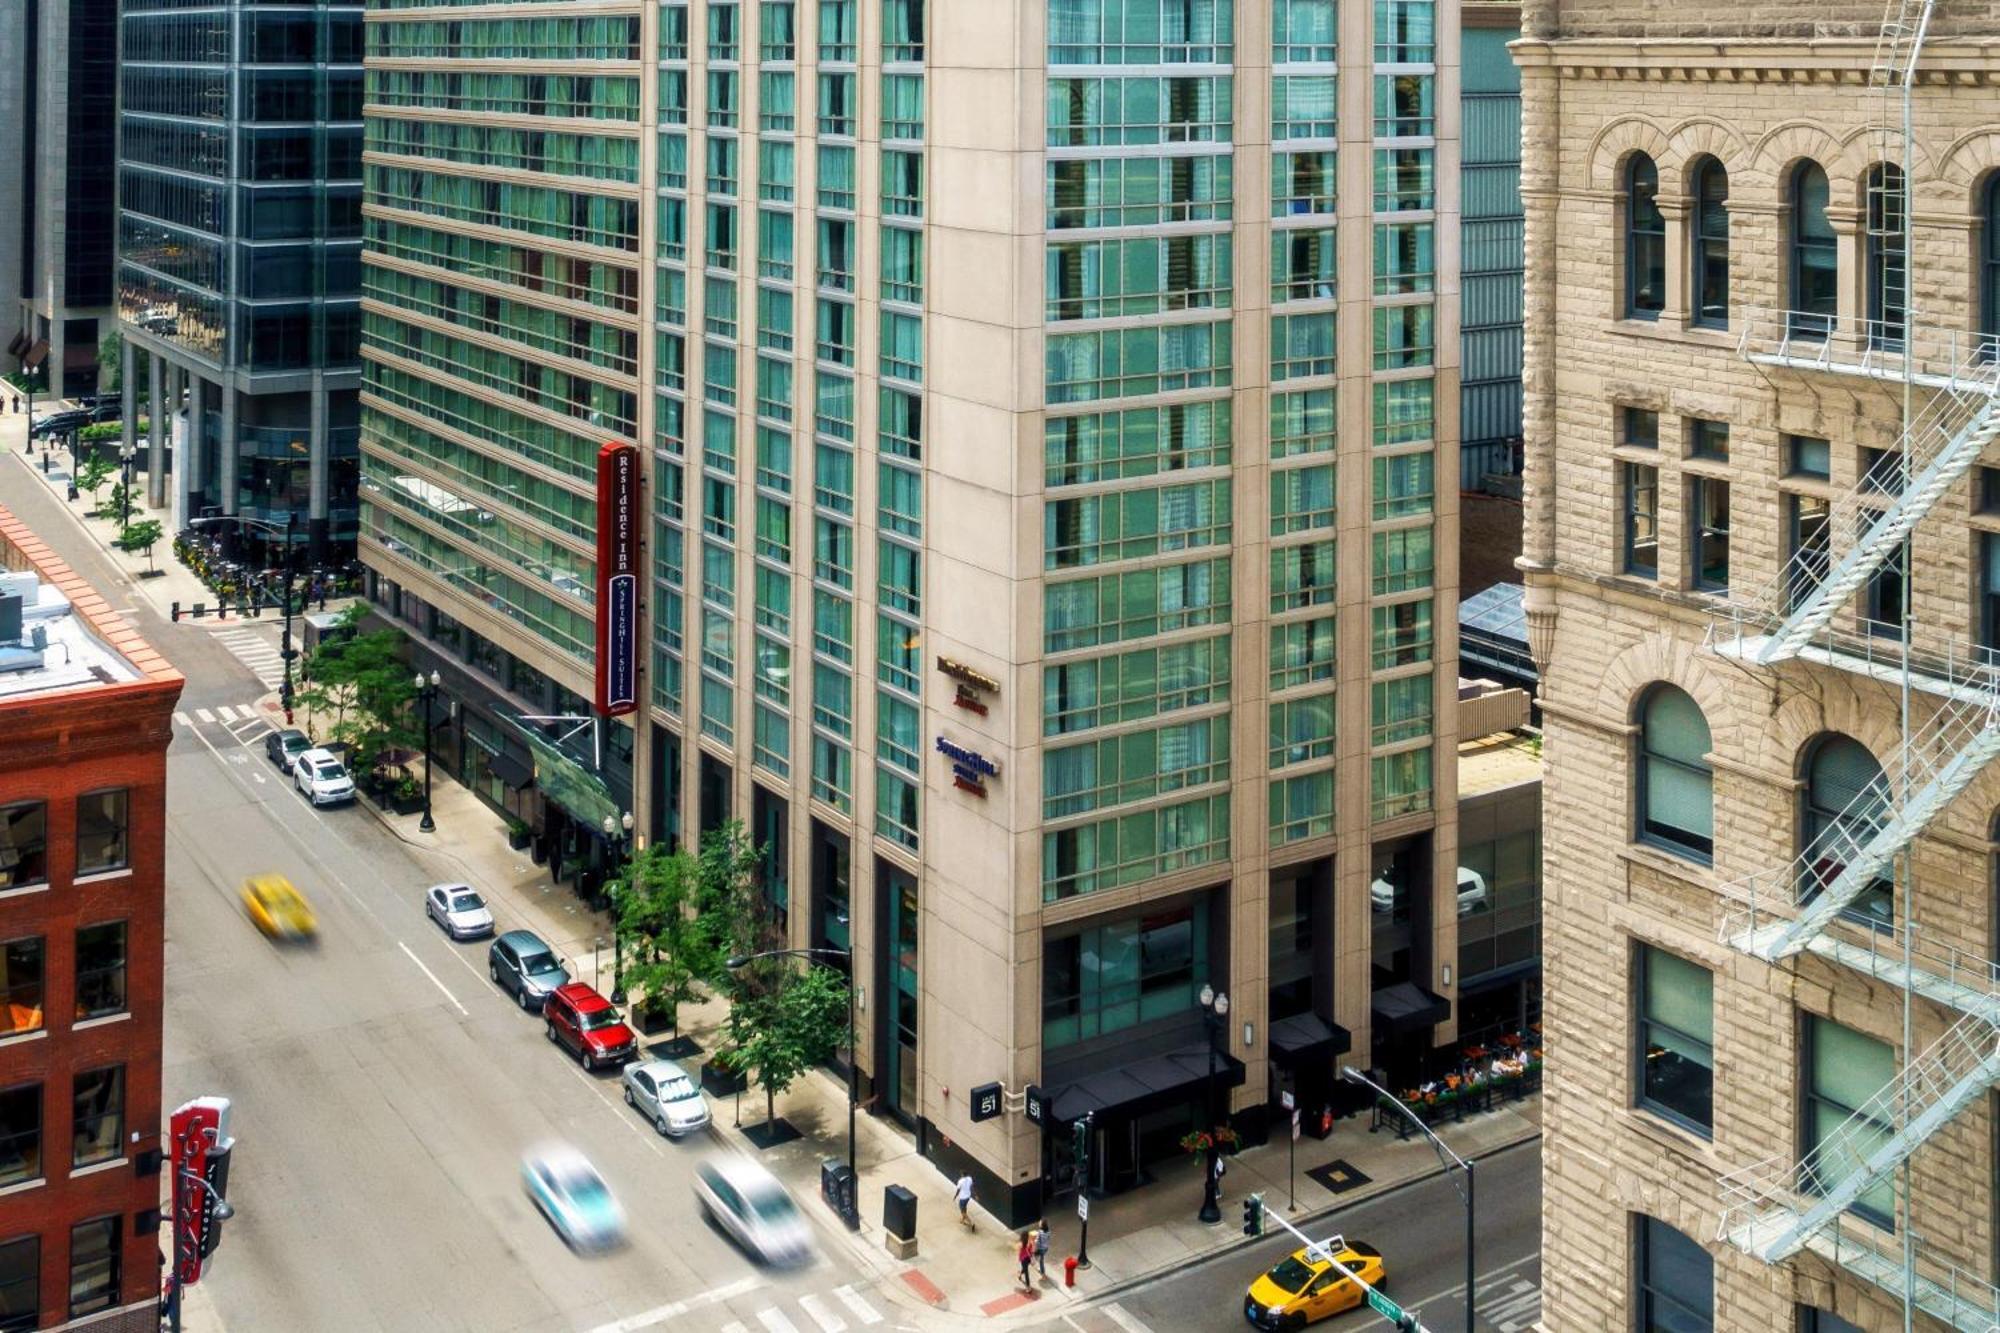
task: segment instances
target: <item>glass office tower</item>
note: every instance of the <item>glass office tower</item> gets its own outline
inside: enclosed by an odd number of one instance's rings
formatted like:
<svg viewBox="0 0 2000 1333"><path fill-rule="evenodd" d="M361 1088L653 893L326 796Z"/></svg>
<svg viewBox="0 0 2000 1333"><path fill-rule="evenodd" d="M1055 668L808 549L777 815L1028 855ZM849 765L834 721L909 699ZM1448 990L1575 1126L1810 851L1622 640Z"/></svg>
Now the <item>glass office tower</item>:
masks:
<svg viewBox="0 0 2000 1333"><path fill-rule="evenodd" d="M136 443L132 391L142 373L152 402L170 406L149 418L147 445L155 504L164 496L169 448L177 519L241 518L240 535L253 552L282 540L290 518L295 546L309 547L315 562L334 563L352 551L357 509L362 9L358 4L267 4L233 0L192 10L174 0L126 0L122 22L118 266L119 320L125 344L126 444Z"/></svg>
<svg viewBox="0 0 2000 1333"><path fill-rule="evenodd" d="M1042 1180L1073 1182L1075 1165L1017 1112L973 1124L966 1091L988 1081L1048 1088L1057 1118L1100 1107L1096 1186L1128 1187L1202 1114L1202 986L1229 991L1230 1115L1256 1133L1268 1104L1343 1043L1392 1062L1452 1032L1457 420L1457 15L1451 0L691 0L520 18L380 0L370 8L363 552L380 605L424 635L461 696L497 721L466 770L580 875L605 852L590 830L629 800L643 837L690 840L734 817L763 845L768 909L793 943L850 950L866 1018L857 1057L880 1111L907 1124L941 1168L979 1173L1002 1212L1027 1214ZM595 451L615 439L650 457L649 703L638 725L590 725ZM1104 1103L1091 1078L1149 1060L1168 1094L1145 1106ZM603 741L549 766L548 715Z"/></svg>

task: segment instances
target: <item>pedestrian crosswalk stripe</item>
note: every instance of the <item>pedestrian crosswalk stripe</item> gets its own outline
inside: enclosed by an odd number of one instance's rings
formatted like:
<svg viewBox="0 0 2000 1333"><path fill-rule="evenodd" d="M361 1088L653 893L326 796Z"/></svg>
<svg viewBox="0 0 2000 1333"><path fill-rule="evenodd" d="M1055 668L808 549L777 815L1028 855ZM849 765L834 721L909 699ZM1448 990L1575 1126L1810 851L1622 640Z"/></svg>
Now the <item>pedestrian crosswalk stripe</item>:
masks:
<svg viewBox="0 0 2000 1333"><path fill-rule="evenodd" d="M195 715L200 722L204 724L212 723L215 719L213 714L209 709L203 708L196 708Z"/></svg>
<svg viewBox="0 0 2000 1333"><path fill-rule="evenodd" d="M770 1333L799 1333L797 1327L777 1308L768 1308L757 1312L757 1317Z"/></svg>
<svg viewBox="0 0 2000 1333"><path fill-rule="evenodd" d="M1128 1333L1152 1333L1150 1327L1119 1304L1114 1302L1102 1307L1105 1314Z"/></svg>
<svg viewBox="0 0 2000 1333"><path fill-rule="evenodd" d="M881 1322L883 1317L865 1298L850 1285L843 1285L836 1288L833 1293L864 1326Z"/></svg>
<svg viewBox="0 0 2000 1333"><path fill-rule="evenodd" d="M733 1320L721 1327L720 1333L749 1333L745 1326L739 1321Z"/></svg>
<svg viewBox="0 0 2000 1333"><path fill-rule="evenodd" d="M238 720L236 716L236 705L218 705L216 711L219 719L226 724L233 724Z"/></svg>
<svg viewBox="0 0 2000 1333"><path fill-rule="evenodd" d="M192 725L192 720L186 712L177 710L173 713L173 718L176 723L184 727Z"/></svg>
<svg viewBox="0 0 2000 1333"><path fill-rule="evenodd" d="M818 1324L823 1333L842 1333L848 1326L845 1320L832 1311L819 1296L810 1294L799 1297L798 1302L801 1309Z"/></svg>

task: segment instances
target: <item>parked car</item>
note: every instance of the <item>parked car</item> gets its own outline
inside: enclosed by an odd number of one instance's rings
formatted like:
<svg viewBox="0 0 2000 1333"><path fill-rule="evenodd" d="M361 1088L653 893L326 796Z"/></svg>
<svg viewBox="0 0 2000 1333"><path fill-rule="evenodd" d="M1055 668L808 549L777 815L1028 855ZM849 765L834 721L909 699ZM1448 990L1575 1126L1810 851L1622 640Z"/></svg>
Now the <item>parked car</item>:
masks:
<svg viewBox="0 0 2000 1333"><path fill-rule="evenodd" d="M78 409L87 413L89 422L98 423L121 421L123 417L122 402L118 395L104 395L93 401L83 401Z"/></svg>
<svg viewBox="0 0 2000 1333"><path fill-rule="evenodd" d="M454 940L472 939L491 934L494 929L494 918L482 897L468 885L448 883L432 886L426 894L426 913Z"/></svg>
<svg viewBox="0 0 2000 1333"><path fill-rule="evenodd" d="M1362 1287L1342 1274L1327 1258L1305 1247L1295 1251L1253 1282L1245 1296L1244 1313L1248 1322L1259 1329L1291 1330L1361 1305L1366 1297ZM1348 1241L1337 1257L1342 1265L1359 1275L1362 1281L1378 1288L1386 1285L1386 1275L1381 1252L1363 1243Z"/></svg>
<svg viewBox="0 0 2000 1333"><path fill-rule="evenodd" d="M565 1144L546 1144L530 1150L523 1158L521 1169L524 1187L533 1203L567 1244L580 1251L597 1252L613 1248L624 1240L625 1221L623 1211L600 1174L581 1152Z"/></svg>
<svg viewBox="0 0 2000 1333"><path fill-rule="evenodd" d="M1484 877L1478 872L1463 866L1457 868L1457 912L1459 916L1465 916L1490 906L1490 893Z"/></svg>
<svg viewBox="0 0 2000 1333"><path fill-rule="evenodd" d="M553 950L534 933L524 930L513 930L500 935L489 948L489 974L496 985L512 994L522 1010L541 1013L547 994L569 982L569 974L560 964Z"/></svg>
<svg viewBox="0 0 2000 1333"><path fill-rule="evenodd" d="M312 740L304 731L294 728L287 728L267 733L265 740L266 757L288 775L292 772L299 755L314 748Z"/></svg>
<svg viewBox="0 0 2000 1333"><path fill-rule="evenodd" d="M678 1138L705 1128L711 1121L711 1112L703 1093L679 1065L669 1060L650 1060L626 1065L621 1078L626 1103L647 1117L661 1136Z"/></svg>
<svg viewBox="0 0 2000 1333"><path fill-rule="evenodd" d="M241 895L251 921L267 937L283 941L305 941L316 935L316 918L304 896L282 875L266 874L251 877L242 884Z"/></svg>
<svg viewBox="0 0 2000 1333"><path fill-rule="evenodd" d="M92 413L86 409L58 409L33 417L29 434L35 438L46 438L69 433L91 423Z"/></svg>
<svg viewBox="0 0 2000 1333"><path fill-rule="evenodd" d="M782 1184L764 1168L749 1161L712 1159L696 1166L694 1192L705 1214L755 1258L772 1265L797 1266L811 1258L811 1230Z"/></svg>
<svg viewBox="0 0 2000 1333"><path fill-rule="evenodd" d="M354 799L357 792L352 777L334 754L322 747L302 751L294 760L293 773L295 787L307 796L314 806L338 803Z"/></svg>
<svg viewBox="0 0 2000 1333"><path fill-rule="evenodd" d="M637 1036L625 1023L617 1010L591 986L578 982L569 982L548 993L543 1010L549 1040L573 1052L587 1071L604 1064L621 1063L637 1054Z"/></svg>

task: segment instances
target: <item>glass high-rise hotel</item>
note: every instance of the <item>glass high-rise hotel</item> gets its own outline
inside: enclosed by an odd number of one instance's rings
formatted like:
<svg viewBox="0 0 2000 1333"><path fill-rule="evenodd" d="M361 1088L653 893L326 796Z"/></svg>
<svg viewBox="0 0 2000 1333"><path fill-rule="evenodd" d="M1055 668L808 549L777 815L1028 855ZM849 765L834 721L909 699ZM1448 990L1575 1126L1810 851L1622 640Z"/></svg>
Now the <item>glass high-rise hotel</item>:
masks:
<svg viewBox="0 0 2000 1333"><path fill-rule="evenodd" d="M1457 12L1452 0L741 0L581 0L556 14L373 0L368 17L361 547L378 602L425 637L466 709L456 768L568 868L601 862L603 817L633 809L643 837L687 839L736 817L767 847L765 893L794 942L852 949L865 1022L857 1058L877 1100L949 1171L967 1164L1025 1215L1045 1176L1073 1179L1067 1134L1043 1136L1016 1111L973 1124L972 1087L1041 1085L1058 1120L1096 1109L1095 1185L1122 1188L1203 1117L1203 986L1226 992L1229 1107L1252 1133L1282 1087L1323 1102L1336 1054L1393 1065L1451 1034L1455 938ZM593 663L594 455L607 440L637 443L652 459L648 703L638 726L584 723Z"/></svg>

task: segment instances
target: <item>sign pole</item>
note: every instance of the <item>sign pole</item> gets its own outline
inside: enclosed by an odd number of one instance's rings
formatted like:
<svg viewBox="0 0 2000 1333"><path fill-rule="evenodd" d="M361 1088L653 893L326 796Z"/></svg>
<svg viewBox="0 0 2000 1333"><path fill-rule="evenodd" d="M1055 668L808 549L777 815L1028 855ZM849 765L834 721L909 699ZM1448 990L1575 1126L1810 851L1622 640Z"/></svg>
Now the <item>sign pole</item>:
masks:
<svg viewBox="0 0 2000 1333"><path fill-rule="evenodd" d="M1281 1093L1281 1107L1290 1112L1290 1137L1288 1174L1289 1178L1290 1200L1287 1211L1297 1211L1296 1194L1296 1147L1300 1131L1300 1114L1296 1104L1295 1095L1289 1091Z"/></svg>
<svg viewBox="0 0 2000 1333"><path fill-rule="evenodd" d="M1086 1112L1083 1118L1085 1127L1084 1142L1086 1150L1078 1161L1078 1214L1081 1222L1078 1257L1078 1267L1091 1268L1087 1250L1089 1210L1089 1165L1094 1113Z"/></svg>

